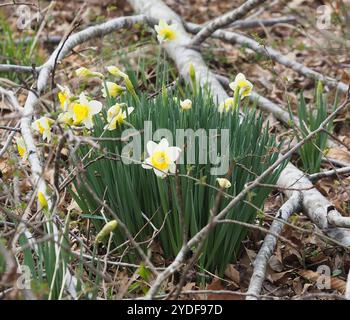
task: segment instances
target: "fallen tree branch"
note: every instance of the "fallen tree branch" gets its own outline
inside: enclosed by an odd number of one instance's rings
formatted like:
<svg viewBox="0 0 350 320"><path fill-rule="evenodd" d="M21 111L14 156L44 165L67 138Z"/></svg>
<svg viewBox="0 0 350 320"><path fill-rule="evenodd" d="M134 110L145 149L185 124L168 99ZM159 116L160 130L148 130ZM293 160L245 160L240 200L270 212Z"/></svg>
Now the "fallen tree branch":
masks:
<svg viewBox="0 0 350 320"><path fill-rule="evenodd" d="M329 224L328 217L330 214L333 222L335 218L341 220L342 216L328 200L315 188L310 189L301 191L303 199L302 206L305 213L307 214L311 221L315 223L319 229L321 229L324 233L348 246L350 245L350 230L343 228L334 228L335 225ZM307 189L308 187L312 187L312 183L307 178L303 172L290 163L289 163L281 174L277 182L277 185L287 188L293 186L293 188ZM291 191L287 189L283 192L289 197L291 197L295 191Z"/></svg>
<svg viewBox="0 0 350 320"><path fill-rule="evenodd" d="M6 72L25 73L31 73L34 71L38 72L39 71L43 68L41 67L29 66L25 66L9 64L0 64L0 72Z"/></svg>
<svg viewBox="0 0 350 320"><path fill-rule="evenodd" d="M254 268L247 293L249 293L245 300L256 300L258 295L260 295L262 285L265 278L265 275L268 262L274 251L277 241L277 237L272 234L268 234L265 238L263 244L260 249L255 259L254 264ZM280 220L274 220L270 228L270 232L278 235L282 232L284 224L283 221L287 221L291 214L295 213L301 209L302 198L302 194L299 192L295 192L283 206L281 207L276 216Z"/></svg>
<svg viewBox="0 0 350 320"><path fill-rule="evenodd" d="M320 80L331 87L337 88L340 91L346 93L349 87L348 85L331 77L325 76L320 73L309 68L300 63L289 58L285 55L278 51L272 48L262 44L252 39L240 34L232 32L220 30L216 30L211 36L212 37L233 44L238 44L249 48L256 52L261 54L287 67L308 78L316 80ZM185 26L186 30L194 34L199 34L203 28L199 25L191 23L186 23Z"/></svg>
<svg viewBox="0 0 350 320"><path fill-rule="evenodd" d="M221 28L225 27L238 20L247 14L247 13L266 1L267 0L249 0L244 2L241 6L225 14L214 19L201 29L201 30L193 39L191 43L192 46L198 46L200 45L217 30Z"/></svg>
<svg viewBox="0 0 350 320"><path fill-rule="evenodd" d="M350 166L349 166L338 169L333 169L326 171L321 172L308 175L309 180L313 182L315 182L323 178L333 177L339 175L346 175L350 174Z"/></svg>
<svg viewBox="0 0 350 320"><path fill-rule="evenodd" d="M266 19L251 19L249 18L244 20L240 20L235 22L228 26L237 29L248 29L262 27L266 27L273 26L277 24L295 24L297 21L296 17L292 16L288 16L284 17L282 15L282 17Z"/></svg>

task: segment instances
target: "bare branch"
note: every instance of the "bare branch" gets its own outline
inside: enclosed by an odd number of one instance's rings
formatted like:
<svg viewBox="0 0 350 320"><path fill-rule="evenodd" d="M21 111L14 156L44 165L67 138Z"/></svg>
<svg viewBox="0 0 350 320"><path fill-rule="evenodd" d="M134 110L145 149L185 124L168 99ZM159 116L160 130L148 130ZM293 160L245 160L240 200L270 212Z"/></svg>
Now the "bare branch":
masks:
<svg viewBox="0 0 350 320"><path fill-rule="evenodd" d="M311 180L309 181L315 182L323 178L333 177L339 175L346 175L350 174L350 166L349 166L338 169L332 169L327 171L323 171L321 172L308 175L308 178Z"/></svg>
<svg viewBox="0 0 350 320"><path fill-rule="evenodd" d="M265 276L267 264L274 251L277 241L277 237L272 234L268 234L265 238L263 244L260 249L258 254L255 259L254 264L254 268L247 293L249 294L246 299L249 300L256 300L256 298L260 293L261 289ZM302 194L296 191L290 198L280 209L277 213L276 217L280 220L274 220L270 228L270 232L272 232L278 235L281 233L284 225L283 221L287 221L290 215L300 210L301 208Z"/></svg>
<svg viewBox="0 0 350 320"><path fill-rule="evenodd" d="M240 20L235 22L228 26L237 29L248 29L262 27L266 27L273 26L277 24L295 24L297 21L296 17L292 16L288 16L284 17L282 15L282 17L266 19L254 19L248 18L244 20Z"/></svg>
<svg viewBox="0 0 350 320"><path fill-rule="evenodd" d="M320 80L331 87L335 87L342 92L346 93L349 87L348 85L331 77L325 76L318 72L311 69L296 61L292 60L278 51L243 35L232 32L220 30L218 30L211 35L211 36L229 43L242 45L251 49L287 67L308 78L316 80ZM201 26L191 23L187 23L185 26L188 31L192 33L199 33L203 30Z"/></svg>
<svg viewBox="0 0 350 320"><path fill-rule="evenodd" d="M198 46L201 44L217 30L221 28L225 27L238 20L247 14L247 13L266 1L267 0L249 0L244 2L241 6L213 20L203 27L201 31L193 38L192 45L194 46Z"/></svg>

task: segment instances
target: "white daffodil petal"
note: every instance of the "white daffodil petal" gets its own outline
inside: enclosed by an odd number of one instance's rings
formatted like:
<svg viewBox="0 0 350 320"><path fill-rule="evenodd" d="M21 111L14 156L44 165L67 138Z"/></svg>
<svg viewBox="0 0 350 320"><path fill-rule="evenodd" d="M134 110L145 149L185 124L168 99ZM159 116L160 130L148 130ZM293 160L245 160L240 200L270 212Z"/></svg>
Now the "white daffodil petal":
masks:
<svg viewBox="0 0 350 320"><path fill-rule="evenodd" d="M167 139L166 138L162 138L156 149L156 151L160 151L164 150L164 151L169 147L169 143Z"/></svg>
<svg viewBox="0 0 350 320"><path fill-rule="evenodd" d="M93 115L97 114L101 111L102 107L102 103L98 101L94 100L91 100L88 104L90 108L90 114Z"/></svg>
<svg viewBox="0 0 350 320"><path fill-rule="evenodd" d="M93 123L92 118L87 118L82 121L82 122L85 126L87 129L91 129L93 127Z"/></svg>
<svg viewBox="0 0 350 320"><path fill-rule="evenodd" d="M79 98L80 104L87 105L89 104L89 102L86 97L84 92L82 92L79 96Z"/></svg>
<svg viewBox="0 0 350 320"><path fill-rule="evenodd" d="M244 74L242 73L238 73L235 79L236 82L241 81L246 81L246 78Z"/></svg>
<svg viewBox="0 0 350 320"><path fill-rule="evenodd" d="M149 157L150 158L146 158L142 164L142 168L147 169L152 169L152 166L150 165L151 163L151 158Z"/></svg>
<svg viewBox="0 0 350 320"><path fill-rule="evenodd" d="M165 178L166 177L166 173L155 168L154 167L154 172L158 177Z"/></svg>
<svg viewBox="0 0 350 320"><path fill-rule="evenodd" d="M167 153L168 155L170 160L174 162L175 161L179 158L181 151L181 149L177 147L170 147L167 149Z"/></svg>
<svg viewBox="0 0 350 320"><path fill-rule="evenodd" d="M158 144L152 141L148 141L146 146L147 148L148 155L152 155L155 151L158 145L156 145Z"/></svg>
<svg viewBox="0 0 350 320"><path fill-rule="evenodd" d="M132 107L128 107L127 110L127 114L130 115L134 110L134 108Z"/></svg>

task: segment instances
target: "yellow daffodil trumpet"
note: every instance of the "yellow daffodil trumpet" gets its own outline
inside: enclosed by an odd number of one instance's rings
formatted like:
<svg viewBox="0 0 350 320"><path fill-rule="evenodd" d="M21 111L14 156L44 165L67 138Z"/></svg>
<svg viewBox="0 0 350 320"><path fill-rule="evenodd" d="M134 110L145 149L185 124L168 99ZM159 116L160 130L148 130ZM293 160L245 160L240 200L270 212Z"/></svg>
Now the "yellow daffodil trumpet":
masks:
<svg viewBox="0 0 350 320"><path fill-rule="evenodd" d="M68 111L67 117L72 117L74 125L78 125L83 124L87 129L91 129L93 126L93 116L97 114L101 111L102 107L102 103L98 101L94 100L88 100L83 91L79 97L79 101L72 104L72 107Z"/></svg>
<svg viewBox="0 0 350 320"><path fill-rule="evenodd" d="M169 147L169 142L164 137L159 144L152 141L148 141L147 146L147 150L149 157L145 159L144 163L141 165L145 169L153 169L156 175L162 178L166 177L168 172L175 173L176 169L175 161L180 157L181 149L177 147Z"/></svg>

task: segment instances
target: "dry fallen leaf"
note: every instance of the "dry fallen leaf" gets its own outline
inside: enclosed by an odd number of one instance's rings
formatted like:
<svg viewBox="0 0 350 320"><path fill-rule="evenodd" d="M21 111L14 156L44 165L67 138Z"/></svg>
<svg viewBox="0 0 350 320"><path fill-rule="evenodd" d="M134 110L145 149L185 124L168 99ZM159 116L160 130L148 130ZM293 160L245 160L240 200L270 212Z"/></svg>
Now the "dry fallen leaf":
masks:
<svg viewBox="0 0 350 320"><path fill-rule="evenodd" d="M344 150L339 148L330 148L327 153L327 157L328 157L345 162L350 163L350 152Z"/></svg>
<svg viewBox="0 0 350 320"><path fill-rule="evenodd" d="M232 280L232 284L237 290L240 286L239 287L240 282L240 274L238 270L236 269L235 269L234 265L230 264L231 265L228 265L225 271L225 276Z"/></svg>
<svg viewBox="0 0 350 320"><path fill-rule="evenodd" d="M311 282L316 283L320 278L321 274L317 272L315 272L311 270L302 270L297 273L299 274L306 279ZM346 286L346 282L336 277L331 277L331 289L339 291L340 293L344 293L345 291Z"/></svg>
<svg viewBox="0 0 350 320"><path fill-rule="evenodd" d="M208 294L208 300L242 300L245 298L244 297L238 294L217 294L212 293ZM228 290L222 284L220 279L215 278L211 283L207 285L207 290L213 290L217 291L224 290Z"/></svg>

